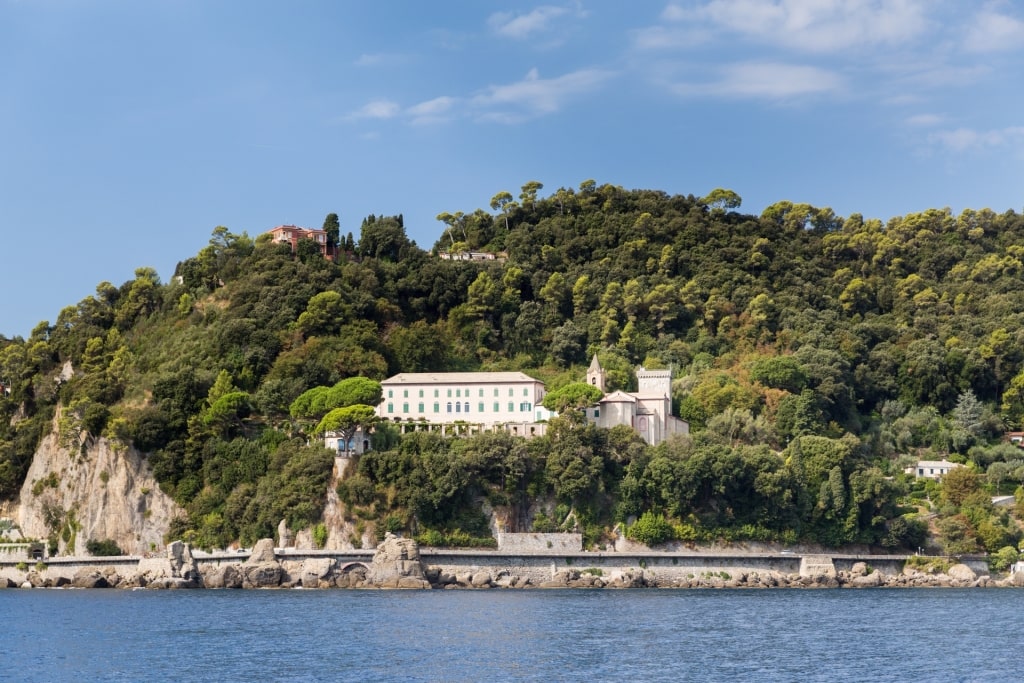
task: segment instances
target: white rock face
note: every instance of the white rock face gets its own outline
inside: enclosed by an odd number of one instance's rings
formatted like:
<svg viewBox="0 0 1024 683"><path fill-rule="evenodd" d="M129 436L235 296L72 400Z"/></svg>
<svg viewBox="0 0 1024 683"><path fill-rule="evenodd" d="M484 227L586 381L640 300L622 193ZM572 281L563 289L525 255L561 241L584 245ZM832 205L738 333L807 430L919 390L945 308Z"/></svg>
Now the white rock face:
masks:
<svg viewBox="0 0 1024 683"><path fill-rule="evenodd" d="M178 505L160 490L145 459L134 448L117 447L105 438L89 439L84 451L64 449L58 443L57 426L61 413L59 408L51 426L51 433L41 440L19 496L18 522L25 536L45 538L52 533L45 520L46 508L72 512L79 526L72 549L61 538L59 552L68 555L86 555L86 543L90 540L112 540L127 553L140 554L163 546L163 538L172 517L185 514ZM38 495L32 492L37 482L47 481L56 482L56 487L45 485L37 487Z"/></svg>

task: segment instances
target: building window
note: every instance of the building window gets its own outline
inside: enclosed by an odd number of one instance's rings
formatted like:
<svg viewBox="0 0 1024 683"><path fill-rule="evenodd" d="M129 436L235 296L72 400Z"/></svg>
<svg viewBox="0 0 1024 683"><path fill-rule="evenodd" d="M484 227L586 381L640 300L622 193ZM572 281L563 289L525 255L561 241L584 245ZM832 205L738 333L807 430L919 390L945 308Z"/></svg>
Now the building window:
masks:
<svg viewBox="0 0 1024 683"><path fill-rule="evenodd" d="M483 413L485 409L485 405L483 402L479 402L478 405L478 412Z"/></svg>
<svg viewBox="0 0 1024 683"><path fill-rule="evenodd" d="M513 402L509 402L508 405L508 412L514 412L514 404Z"/></svg>
<svg viewBox="0 0 1024 683"><path fill-rule="evenodd" d="M418 411L419 413L423 413L424 411L424 405L422 402L418 404Z"/></svg>
<svg viewBox="0 0 1024 683"><path fill-rule="evenodd" d="M498 402L494 402L493 407L493 411L496 412L496 413L500 411L500 407Z"/></svg>
<svg viewBox="0 0 1024 683"><path fill-rule="evenodd" d="M409 390L405 389L403 391L403 398L408 398L408 391Z"/></svg>
<svg viewBox="0 0 1024 683"><path fill-rule="evenodd" d="M511 397L514 395L514 389L510 387L508 390L508 394L510 398Z"/></svg>
<svg viewBox="0 0 1024 683"><path fill-rule="evenodd" d="M447 406L447 413L451 413L452 411L452 403L450 402L448 402L446 408Z"/></svg>
<svg viewBox="0 0 1024 683"><path fill-rule="evenodd" d="M449 388L447 390L447 397L452 397L452 390L453 389Z"/></svg>
<svg viewBox="0 0 1024 683"><path fill-rule="evenodd" d="M393 403L388 402L387 407L387 411L388 413L392 413L394 412L394 408Z"/></svg>
<svg viewBox="0 0 1024 683"><path fill-rule="evenodd" d="M520 412L529 412L533 409L531 403L527 402L524 402L520 403Z"/></svg>
<svg viewBox="0 0 1024 683"><path fill-rule="evenodd" d="M436 401L433 405L433 412L435 413L439 413L440 411L440 404Z"/></svg>
<svg viewBox="0 0 1024 683"><path fill-rule="evenodd" d="M497 397L499 396L499 390L500 389L496 388L494 390L494 396Z"/></svg>
<svg viewBox="0 0 1024 683"><path fill-rule="evenodd" d="M455 412L460 414L461 410L461 403L457 401L455 403Z"/></svg>
<svg viewBox="0 0 1024 683"><path fill-rule="evenodd" d="M482 398L484 395L484 391L481 387L478 391L478 395Z"/></svg>
<svg viewBox="0 0 1024 683"><path fill-rule="evenodd" d="M470 404L468 401L464 403L464 412L469 413L470 411Z"/></svg>
<svg viewBox="0 0 1024 683"><path fill-rule="evenodd" d="M439 397L439 389L434 388L434 397L437 398Z"/></svg>
<svg viewBox="0 0 1024 683"><path fill-rule="evenodd" d="M419 398L423 398L424 396L424 391L425 390L421 389L419 391Z"/></svg>
<svg viewBox="0 0 1024 683"><path fill-rule="evenodd" d="M402 412L404 413L408 413L409 411L409 404L407 403L403 403Z"/></svg>
<svg viewBox="0 0 1024 683"><path fill-rule="evenodd" d="M456 389L456 397L461 397L461 389Z"/></svg>
<svg viewBox="0 0 1024 683"><path fill-rule="evenodd" d="M523 391L523 395L524 397L529 396L529 389L528 387L524 387Z"/></svg>
<svg viewBox="0 0 1024 683"><path fill-rule="evenodd" d="M594 418L600 418L600 409L594 409L594 413L593 414Z"/></svg>
<svg viewBox="0 0 1024 683"><path fill-rule="evenodd" d="M388 392L388 398L393 398L393 390L389 389Z"/></svg>

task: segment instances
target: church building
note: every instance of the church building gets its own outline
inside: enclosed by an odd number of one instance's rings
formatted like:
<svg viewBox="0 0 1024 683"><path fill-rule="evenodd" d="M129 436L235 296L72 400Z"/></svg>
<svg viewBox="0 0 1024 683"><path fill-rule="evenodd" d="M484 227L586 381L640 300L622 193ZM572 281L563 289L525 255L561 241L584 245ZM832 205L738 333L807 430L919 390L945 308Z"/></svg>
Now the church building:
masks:
<svg viewBox="0 0 1024 683"><path fill-rule="evenodd" d="M586 409L585 413L588 420L600 427L609 428L619 425L629 425L649 444L657 445L673 434L688 434L689 426L686 421L672 415L671 383L672 375L671 370L648 370L641 366L636 369L639 390L633 393L617 391L605 395L596 406ZM605 373L595 354L587 371L586 382L605 392Z"/></svg>

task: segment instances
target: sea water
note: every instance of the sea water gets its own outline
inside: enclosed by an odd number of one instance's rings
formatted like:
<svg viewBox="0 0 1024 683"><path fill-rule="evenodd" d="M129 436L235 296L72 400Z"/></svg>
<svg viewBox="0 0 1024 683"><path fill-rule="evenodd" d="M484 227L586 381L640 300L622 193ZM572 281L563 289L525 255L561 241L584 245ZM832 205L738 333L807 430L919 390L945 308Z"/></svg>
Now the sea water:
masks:
<svg viewBox="0 0 1024 683"><path fill-rule="evenodd" d="M0 680L23 681L946 681L1022 680L1020 615L1024 612L1024 589L731 590L558 590L396 591L298 590L228 591L16 590L0 590Z"/></svg>

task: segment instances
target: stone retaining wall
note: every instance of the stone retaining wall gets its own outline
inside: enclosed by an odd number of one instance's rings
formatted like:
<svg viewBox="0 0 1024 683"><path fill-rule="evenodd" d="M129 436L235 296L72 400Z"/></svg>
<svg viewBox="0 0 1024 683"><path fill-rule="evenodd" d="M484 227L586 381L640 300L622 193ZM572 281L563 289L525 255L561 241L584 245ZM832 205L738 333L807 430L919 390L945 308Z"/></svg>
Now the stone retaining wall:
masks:
<svg viewBox="0 0 1024 683"><path fill-rule="evenodd" d="M597 552L546 552L542 553L424 548L416 556L434 587L542 586L560 582L577 585L580 578L604 577L596 585L638 586L751 585L845 585L857 576L873 576L878 585L905 585L912 571L904 571L906 556L764 554ZM14 562L0 558L0 585L68 585L76 576L105 574L113 585L131 585L132 577L161 576L183 583L182 558L91 557L87 558L52 558L44 564ZM359 566L372 567L374 550L330 551L297 551L293 549L273 549L268 544L263 560L280 566L283 587L296 582L313 588L331 578ZM187 560L196 576L207 577L243 570L257 560L248 553L198 553L193 557L186 552ZM980 577L989 574L983 558L964 558L964 563ZM564 534L566 544L579 535ZM524 539L527 547L537 540Z"/></svg>
<svg viewBox="0 0 1024 683"><path fill-rule="evenodd" d="M583 548L582 534L576 533L497 533L498 552L511 554L522 553L526 554L569 553L581 552Z"/></svg>

